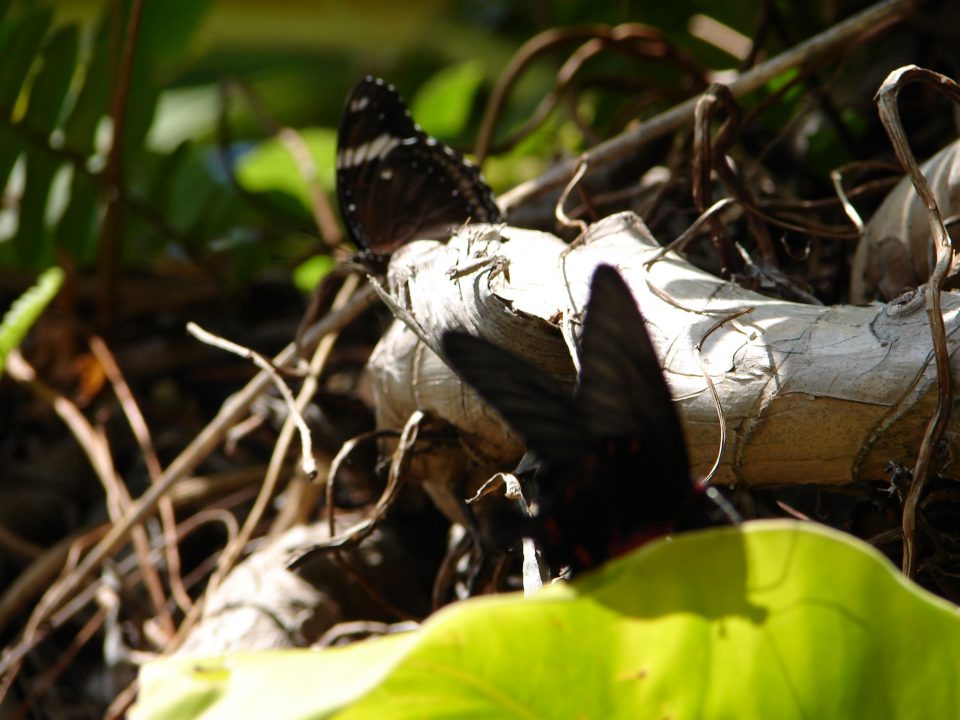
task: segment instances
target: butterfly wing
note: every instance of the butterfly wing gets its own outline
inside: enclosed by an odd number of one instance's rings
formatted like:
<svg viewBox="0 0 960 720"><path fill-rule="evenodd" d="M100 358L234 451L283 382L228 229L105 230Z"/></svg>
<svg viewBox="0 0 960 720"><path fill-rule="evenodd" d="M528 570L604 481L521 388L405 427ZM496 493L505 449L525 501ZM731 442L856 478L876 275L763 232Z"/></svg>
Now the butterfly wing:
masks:
<svg viewBox="0 0 960 720"><path fill-rule="evenodd" d="M460 332L446 332L442 340L446 362L491 405L525 442L528 450L515 471L525 488L524 495L531 501L543 496L541 488L546 487L548 496L585 472L582 464L586 457L585 437L574 400L570 392L542 370L483 339ZM477 530L488 549L503 551L512 546L523 536L540 536L544 520L542 513L535 519L520 517L514 504L505 508L500 504L498 510L476 517ZM564 563L551 556L549 562L558 566Z"/></svg>
<svg viewBox="0 0 960 720"><path fill-rule="evenodd" d="M486 340L464 333L452 331L444 334L442 344L446 362L491 405L522 438L541 463L551 467L572 467L583 459L583 434L576 405L570 393L544 371Z"/></svg>
<svg viewBox="0 0 960 720"><path fill-rule="evenodd" d="M736 516L691 480L682 428L643 319L626 283L612 267L600 266L595 273L587 306L581 345L581 377L574 398L541 370L484 340L460 333L445 333L443 344L448 363L490 403L523 438L539 462L532 465L540 500L540 514L531 527L548 562L555 568L568 564L576 571L589 569L663 534L737 520Z"/></svg>
<svg viewBox="0 0 960 720"><path fill-rule="evenodd" d="M626 283L614 268L600 265L595 272L586 311L581 346L581 377L576 398L585 429L592 439L592 474L573 483L547 510L557 527L562 553L572 559L576 569L591 567L662 534L740 520L723 498L708 493L691 479L683 430L640 311Z"/></svg>
<svg viewBox="0 0 960 720"><path fill-rule="evenodd" d="M629 288L618 272L612 266L602 265L595 270L587 305L581 344L581 375L577 398L587 429L597 437L642 437L644 444L660 453L670 450L672 467L685 476L689 471L682 427L643 318Z"/></svg>
<svg viewBox="0 0 960 720"><path fill-rule="evenodd" d="M354 87L345 104L338 132L337 189L341 213L350 236L368 255L384 257L413 238L444 238L455 227L469 220L476 222L500 222L502 216L479 170L451 148L429 136L414 122L396 89L378 78L367 77Z"/></svg>

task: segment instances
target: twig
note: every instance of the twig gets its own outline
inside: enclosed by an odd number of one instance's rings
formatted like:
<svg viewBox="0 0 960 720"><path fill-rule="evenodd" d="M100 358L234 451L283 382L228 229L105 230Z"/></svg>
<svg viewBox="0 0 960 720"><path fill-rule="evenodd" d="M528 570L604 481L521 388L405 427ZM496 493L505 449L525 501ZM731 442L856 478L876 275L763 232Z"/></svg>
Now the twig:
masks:
<svg viewBox="0 0 960 720"><path fill-rule="evenodd" d="M86 644L90 641L103 625L108 612L101 607L84 625L74 637L67 648L61 650L55 662L43 672L41 676L31 684L31 692L9 716L9 720L19 720L27 715L30 709L40 696L52 687Z"/></svg>
<svg viewBox="0 0 960 720"><path fill-rule="evenodd" d="M740 97L759 88L780 74L795 67L820 61L839 52L849 52L851 48L868 37L903 19L917 4L912 0L883 0L869 8L744 73L730 84L729 88L735 97ZM645 144L682 127L692 119L697 99L694 97L648 120L637 127L597 146L583 154L590 162L593 170L619 159ZM578 158L555 165L537 178L526 182L501 195L498 201L502 209L509 210L543 192L561 186L570 176L580 158Z"/></svg>
<svg viewBox="0 0 960 720"><path fill-rule="evenodd" d="M19 616L23 609L46 589L50 583L65 567L65 562L75 546L93 544L107 531L104 526L91 532L86 530L71 535L60 541L19 574L0 599L0 631L4 630L14 618ZM4 698L19 671L23 657L44 638L44 633L29 635L23 633L17 643L7 646L0 655L0 699Z"/></svg>
<svg viewBox="0 0 960 720"><path fill-rule="evenodd" d="M319 183L316 165L308 146L299 132L292 128L280 125L269 115L259 98L247 83L233 82L231 86L237 88L260 123L280 141L291 155L307 187L313 216L317 229L324 241L331 249L344 247L344 237L323 187Z"/></svg>
<svg viewBox="0 0 960 720"><path fill-rule="evenodd" d="M300 432L303 469L308 478L315 479L317 472L310 433L302 416L302 411L313 397L317 388L319 375L336 338L336 331L324 337L318 345L311 363L311 370L317 370L308 377L295 401L287 385L280 380L282 387L281 391L288 408L288 416L279 434L264 480L254 504L243 525L237 538L227 545L222 553L215 572L208 584L205 597L211 597L235 565L267 510L275 492L293 435L294 427ZM335 303L334 310L338 310L346 304L355 290L359 281L358 276L352 275L346 280Z"/></svg>
<svg viewBox="0 0 960 720"><path fill-rule="evenodd" d="M395 430L385 429L365 432L346 441L331 461L325 485L325 503L324 507L327 526L330 537L334 537L336 533L336 513L335 494L336 482L341 466L361 443L385 437L395 437L400 434Z"/></svg>
<svg viewBox="0 0 960 720"><path fill-rule="evenodd" d="M507 96L522 74L536 58L558 47L574 42L583 42L557 72L553 89L542 101L530 119L501 144L503 148L509 148L543 122L559 101L585 62L609 46L629 54L671 61L696 78L701 86L705 86L704 72L692 56L671 44L669 38L656 28L638 23L625 23L612 27L604 25L552 28L527 41L514 55L495 86L484 112L475 148L475 155L479 164L492 150L494 125L502 112ZM656 47L652 50L643 50L639 45L640 41ZM571 113L573 120L581 125L574 109Z"/></svg>
<svg viewBox="0 0 960 720"><path fill-rule="evenodd" d="M254 400L270 382L268 374L261 371L238 393L225 402L217 416L203 429L166 470L158 483L151 485L124 516L112 526L106 536L81 560L75 571L51 586L38 605L38 617L47 617L59 608L75 593L94 570L127 539L132 528L153 512L159 499L168 492L172 485L192 471L222 439L228 428L240 418ZM305 334L304 343L310 345L327 333L349 324L374 302L376 296L372 289L362 288L339 313L331 313ZM297 349L291 343L273 361L280 367L293 359Z"/></svg>
<svg viewBox="0 0 960 720"><path fill-rule="evenodd" d="M925 302L936 364L938 389L936 408L928 423L916 462L911 483L904 500L902 523L903 533L902 571L908 577L915 575L917 558L916 531L917 507L928 476L935 449L942 440L947 429L952 403L951 372L941 305L941 290L953 256L950 239L935 198L914 156L900 119L898 100L900 89L917 81L927 83L960 104L960 86L944 75L910 65L901 67L889 74L876 94L879 115L898 159L909 175L916 191L927 210L932 235L935 240L936 264L926 285Z"/></svg>
<svg viewBox="0 0 960 720"><path fill-rule="evenodd" d="M468 532L461 526L454 526L454 531L460 532L452 537L445 555L435 576L431 596L433 609L436 610L446 604L448 598L455 594L456 580L458 573L458 568L462 567L461 560L471 552L474 546L474 535Z"/></svg>
<svg viewBox="0 0 960 720"><path fill-rule="evenodd" d="M388 614L402 621L416 623L420 618L400 608L383 595L362 573L354 564L348 554L341 550L333 552L333 562L367 594L368 598Z"/></svg>
<svg viewBox="0 0 960 720"><path fill-rule="evenodd" d="M864 229L864 224L854 205L853 205L843 187L842 169L838 168L830 171L831 182L846 214L856 229L858 236L862 236Z"/></svg>
<svg viewBox="0 0 960 720"><path fill-rule="evenodd" d="M696 236L702 226L721 211L732 205L736 202L735 198L725 197L713 203L710 207L703 211L697 219L677 238L662 248L649 260L644 263L645 270L649 271L652 266L670 252L681 253L689 242Z"/></svg>
<svg viewBox="0 0 960 720"><path fill-rule="evenodd" d="M726 441L726 432L724 415L720 398L709 372L703 363L702 350L703 345L712 333L728 322L754 311L754 306L748 306L726 316L720 319L708 328L699 341L694 345L694 352L699 366L713 398L718 420L720 437L719 436L718 448L715 460L712 466L701 482L705 485L709 484L720 465Z"/></svg>
<svg viewBox="0 0 960 720"><path fill-rule="evenodd" d="M569 28L556 28L545 31L528 41L515 53L507 67L501 74L493 90L489 101L485 109L477 139L474 153L478 164L482 163L489 151L492 141L494 126L512 88L519 78L522 71L538 57L558 46L573 42L584 42L596 37L598 26L581 26ZM572 166L564 176L564 181L573 171Z"/></svg>
<svg viewBox="0 0 960 720"><path fill-rule="evenodd" d="M100 244L98 251L98 265L100 286L98 295L100 320L106 328L112 327L117 301L119 262L122 247L123 220L119 200L119 189L123 184L123 165L124 137L130 82L143 8L143 0L132 0L130 7L112 102L111 115L113 125L111 145L107 158L103 178L103 193L106 203L106 211L101 229Z"/></svg>
<svg viewBox="0 0 960 720"><path fill-rule="evenodd" d="M147 423L119 367L104 341L96 335L89 339L90 348L109 380L141 451L144 462L152 483L156 483L162 475L162 467L155 450ZM171 499L165 497L160 500L159 506L168 578L172 593L178 605L184 613L188 612L192 602L183 586L180 574L180 559L178 545L176 538L176 520Z"/></svg>
<svg viewBox="0 0 960 720"><path fill-rule="evenodd" d="M307 476L312 478L317 474L316 462L312 452L312 440L310 432L299 410L288 386L271 362L257 352L209 332L192 322L188 322L186 329L200 341L250 360L260 368L267 373L280 393L295 424L300 434L301 442L301 457L302 469Z"/></svg>
<svg viewBox="0 0 960 720"><path fill-rule="evenodd" d="M319 380L338 336L338 332L332 332L323 338L313 353L306 376L296 401L297 407L302 411L313 398L319 387ZM281 429L266 474L265 485L275 483L287 454L292 435L292 424L289 418ZM344 281L332 305L332 310L336 311L342 308L356 291L360 282L360 276L351 273ZM276 536L286 529L275 525L271 529L271 534Z"/></svg>
<svg viewBox="0 0 960 720"><path fill-rule="evenodd" d="M574 173L558 199L555 208L555 217L560 225L565 227L576 228L579 232L578 237L583 237L587 229L587 223L581 219L571 219L564 211L564 206L570 194L580 181L587 171L587 164L585 160L578 164Z"/></svg>
<svg viewBox="0 0 960 720"><path fill-rule="evenodd" d="M41 556L44 550L41 546L31 542L8 528L0 524L0 551L17 560L34 560Z"/></svg>
<svg viewBox="0 0 960 720"><path fill-rule="evenodd" d="M292 570L301 566L318 551L339 549L357 544L370 534L393 503L398 493L422 425L427 416L420 410L415 410L405 424L396 448L393 453L386 487L369 516L340 534L303 550L299 550L291 555L287 562L287 567Z"/></svg>
<svg viewBox="0 0 960 720"><path fill-rule="evenodd" d="M4 591L0 599L0 633L4 632L14 618L15 620L34 599L42 594L63 570L71 551L75 544L91 546L106 534L107 525L101 525L96 529L84 528L65 537L49 548L45 549L41 555L22 571Z"/></svg>
<svg viewBox="0 0 960 720"><path fill-rule="evenodd" d="M474 503L483 496L493 492L496 484L501 483L505 486L504 491L505 497L516 501L522 513L528 518L532 518L535 514L524 496L522 487L517 477L511 473L497 473L483 484L472 497L466 500L467 505ZM535 540L531 537L523 537L521 541L522 567L522 582L525 596L531 596L542 589L543 579L543 571L538 559Z"/></svg>
<svg viewBox="0 0 960 720"><path fill-rule="evenodd" d="M121 522L130 512L132 500L126 487L117 475L106 437L93 428L73 402L37 378L35 371L16 350L7 358L7 371L10 376L24 383L40 398L47 402L65 423L85 453L106 494L108 511L113 523ZM172 634L174 630L173 620L165 609L165 600L162 583L155 567L149 560L149 539L143 527L138 523L131 527L134 546L142 568L145 584L156 614L165 631ZM37 615L38 606L28 623L25 632L27 636L37 628L42 621L42 617Z"/></svg>
<svg viewBox="0 0 960 720"><path fill-rule="evenodd" d="M104 720L114 720L125 717L129 708L136 699L136 695L139 690L139 679L138 677L114 697L104 714Z"/></svg>
<svg viewBox="0 0 960 720"><path fill-rule="evenodd" d="M742 179L732 170L727 158L727 151L743 127L742 115L739 105L727 86L715 82L701 96L695 105L694 140L696 151L694 158L694 198L698 210L703 211L710 194L710 174L711 168L728 189L744 207L753 208L756 204L753 194ZM765 268L776 268L776 254L766 226L752 213L746 217L748 229L758 248ZM727 236L718 220L714 219L711 223L714 230L714 242L728 272L732 269L733 253ZM716 137L711 140L710 131L713 118L721 110L726 111L726 116L716 133Z"/></svg>

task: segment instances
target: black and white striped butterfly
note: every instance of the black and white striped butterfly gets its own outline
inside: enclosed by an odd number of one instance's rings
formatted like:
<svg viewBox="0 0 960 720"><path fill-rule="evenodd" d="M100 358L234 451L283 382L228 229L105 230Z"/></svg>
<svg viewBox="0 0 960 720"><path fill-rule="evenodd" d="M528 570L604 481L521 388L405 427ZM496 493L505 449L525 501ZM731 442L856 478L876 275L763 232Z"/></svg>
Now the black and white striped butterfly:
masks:
<svg viewBox="0 0 960 720"><path fill-rule="evenodd" d="M415 123L396 89L378 78L368 76L354 87L345 103L338 132L337 173L337 193L342 217L352 239L361 249L360 260L376 272L383 271L390 253L414 238L447 238L453 228L465 222L501 222L502 215L478 168L453 149L429 136Z"/></svg>

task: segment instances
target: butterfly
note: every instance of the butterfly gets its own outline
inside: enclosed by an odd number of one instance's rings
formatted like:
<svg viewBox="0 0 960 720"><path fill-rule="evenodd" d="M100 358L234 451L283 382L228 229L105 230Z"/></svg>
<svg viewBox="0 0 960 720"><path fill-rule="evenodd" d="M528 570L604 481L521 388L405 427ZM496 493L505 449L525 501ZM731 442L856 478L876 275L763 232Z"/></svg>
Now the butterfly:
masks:
<svg viewBox="0 0 960 720"><path fill-rule="evenodd" d="M468 221L493 223L502 221L502 215L478 168L453 149L425 133L414 121L396 89L381 79L368 76L355 86L346 100L339 125L337 159L337 193L342 217L350 236L361 249L360 259L370 268L383 272L391 252L414 238L448 238L451 229Z"/></svg>
<svg viewBox="0 0 960 720"><path fill-rule="evenodd" d="M641 314L626 283L614 268L601 264L594 273L586 307L580 352L581 372L574 395L541 370L484 339L456 331L445 332L442 342L446 362L489 403L525 441L528 452L517 471L532 471L539 508L534 518L501 523L496 544L503 546L527 536L535 537L548 564L555 569L567 565L575 572L589 569L659 536L683 530L739 521L737 514L715 489L708 489L691 479L683 430Z"/></svg>

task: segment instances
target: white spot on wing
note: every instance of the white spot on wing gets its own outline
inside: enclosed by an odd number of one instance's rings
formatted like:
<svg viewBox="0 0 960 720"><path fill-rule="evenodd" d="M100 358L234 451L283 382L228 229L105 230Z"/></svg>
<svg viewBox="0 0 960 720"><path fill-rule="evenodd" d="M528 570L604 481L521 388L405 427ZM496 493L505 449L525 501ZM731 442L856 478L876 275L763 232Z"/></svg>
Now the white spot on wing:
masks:
<svg viewBox="0 0 960 720"><path fill-rule="evenodd" d="M383 159L400 143L399 139L384 132L369 143L368 159Z"/></svg>
<svg viewBox="0 0 960 720"><path fill-rule="evenodd" d="M354 147L341 150L338 154L338 168L356 167L366 162L381 160L401 143L400 139L387 133L383 133L372 140Z"/></svg>
<svg viewBox="0 0 960 720"><path fill-rule="evenodd" d="M351 166L357 166L363 163L366 159L369 143L363 143L353 148L353 154Z"/></svg>

